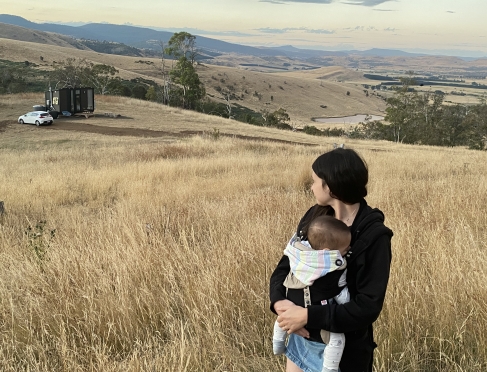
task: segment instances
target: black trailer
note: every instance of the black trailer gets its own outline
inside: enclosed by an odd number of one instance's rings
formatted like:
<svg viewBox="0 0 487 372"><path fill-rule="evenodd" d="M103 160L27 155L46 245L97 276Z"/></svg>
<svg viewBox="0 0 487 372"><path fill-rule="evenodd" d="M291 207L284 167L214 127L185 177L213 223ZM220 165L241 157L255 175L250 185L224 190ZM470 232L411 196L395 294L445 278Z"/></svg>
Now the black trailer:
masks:
<svg viewBox="0 0 487 372"><path fill-rule="evenodd" d="M94 112L94 89L89 87L81 87L79 88L64 88L57 90L50 90L45 92L45 99L46 107L50 109L49 111L54 111L60 114L64 112L68 112L72 115L79 113L89 114Z"/></svg>

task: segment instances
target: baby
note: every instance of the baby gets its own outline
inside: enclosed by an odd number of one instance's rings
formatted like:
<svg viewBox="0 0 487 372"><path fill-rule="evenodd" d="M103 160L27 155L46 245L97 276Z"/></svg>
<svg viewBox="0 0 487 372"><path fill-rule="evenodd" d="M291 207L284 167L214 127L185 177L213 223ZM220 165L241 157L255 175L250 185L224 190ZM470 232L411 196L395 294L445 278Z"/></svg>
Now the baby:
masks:
<svg viewBox="0 0 487 372"><path fill-rule="evenodd" d="M318 216L310 223L307 233L307 241L300 239L294 234L283 253L289 257L291 270L284 283L288 299L298 305L305 307L318 304L325 305L328 299L333 297L336 302L340 304L348 302L350 298L346 283L346 262L344 257L350 248L351 236L349 227L344 223L331 216ZM323 366L322 372L337 372L345 343L345 337L343 333L334 333L319 329L319 334L310 330L310 339L325 343ZM276 321L274 326L273 343L273 351L276 356L285 353L286 348L285 344L287 332L281 329ZM326 275L326 277L313 286L314 281ZM327 275L335 271L335 275ZM335 293L327 297L327 293Z"/></svg>

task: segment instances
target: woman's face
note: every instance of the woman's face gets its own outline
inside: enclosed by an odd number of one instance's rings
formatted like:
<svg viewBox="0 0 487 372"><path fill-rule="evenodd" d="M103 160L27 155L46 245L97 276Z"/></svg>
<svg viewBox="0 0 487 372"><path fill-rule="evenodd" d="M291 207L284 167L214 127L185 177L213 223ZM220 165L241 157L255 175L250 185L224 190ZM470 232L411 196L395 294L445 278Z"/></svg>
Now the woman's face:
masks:
<svg viewBox="0 0 487 372"><path fill-rule="evenodd" d="M313 170L312 175L313 182L311 186L311 190L313 193L315 197L316 201L317 204L323 206L329 205L329 204L332 199L330 195L330 191L328 186L323 187L323 180L316 175L314 171Z"/></svg>

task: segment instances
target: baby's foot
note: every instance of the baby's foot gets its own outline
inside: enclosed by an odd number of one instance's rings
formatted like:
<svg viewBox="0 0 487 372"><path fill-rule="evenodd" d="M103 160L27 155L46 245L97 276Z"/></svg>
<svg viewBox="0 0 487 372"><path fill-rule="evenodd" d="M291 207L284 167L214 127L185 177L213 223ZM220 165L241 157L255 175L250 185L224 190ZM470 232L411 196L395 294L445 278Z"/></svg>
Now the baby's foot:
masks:
<svg viewBox="0 0 487 372"><path fill-rule="evenodd" d="M274 355L281 355L285 353L286 349L285 341L273 339L273 351Z"/></svg>

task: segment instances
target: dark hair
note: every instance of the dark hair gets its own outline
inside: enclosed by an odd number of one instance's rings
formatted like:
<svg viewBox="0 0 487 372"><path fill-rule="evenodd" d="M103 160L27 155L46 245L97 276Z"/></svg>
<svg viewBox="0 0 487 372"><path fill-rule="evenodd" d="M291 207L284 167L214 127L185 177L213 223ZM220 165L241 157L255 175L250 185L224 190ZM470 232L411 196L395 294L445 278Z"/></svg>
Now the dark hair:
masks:
<svg viewBox="0 0 487 372"><path fill-rule="evenodd" d="M366 163L354 150L350 149L337 148L321 155L316 159L312 165L312 169L317 176L323 180L323 186L328 185L332 196L345 203L352 204L359 202L367 195L368 171Z"/></svg>
<svg viewBox="0 0 487 372"><path fill-rule="evenodd" d="M325 215L317 217L310 222L307 234L308 240L313 249L322 249L327 248L333 250L338 250L345 244L350 244L351 236L350 228L343 222L331 216Z"/></svg>

